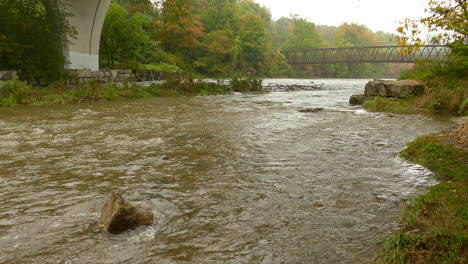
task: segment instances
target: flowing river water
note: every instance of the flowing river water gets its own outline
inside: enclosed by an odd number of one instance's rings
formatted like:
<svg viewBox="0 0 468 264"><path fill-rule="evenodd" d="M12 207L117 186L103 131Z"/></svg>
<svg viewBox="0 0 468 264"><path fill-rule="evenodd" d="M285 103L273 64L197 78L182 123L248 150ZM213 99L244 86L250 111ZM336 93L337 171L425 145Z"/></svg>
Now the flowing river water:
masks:
<svg viewBox="0 0 468 264"><path fill-rule="evenodd" d="M396 157L406 144L417 136L446 129L454 124L452 120L418 115L403 115L372 113L348 104L349 95L362 92L367 80L265 80L264 84L323 84L321 89L310 91L281 92L211 96L157 98L56 106L0 109L0 263L331 263L370 263L381 241L392 230L398 227L398 218L402 202L433 184L429 171ZM102 205L114 190L123 191L127 199L145 201L153 207L157 221L151 227L142 227L116 236L100 232L97 223ZM323 111L315 113L298 113L301 107L321 107Z"/></svg>

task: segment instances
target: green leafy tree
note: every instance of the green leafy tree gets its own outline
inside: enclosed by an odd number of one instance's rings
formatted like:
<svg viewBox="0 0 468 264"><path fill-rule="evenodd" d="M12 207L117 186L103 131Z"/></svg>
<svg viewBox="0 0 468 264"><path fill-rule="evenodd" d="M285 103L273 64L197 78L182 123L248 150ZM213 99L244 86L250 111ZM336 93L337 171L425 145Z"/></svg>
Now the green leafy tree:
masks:
<svg viewBox="0 0 468 264"><path fill-rule="evenodd" d="M233 26L236 24L241 11L240 5L237 0L200 0L200 7L197 11L201 21L203 23L206 33L217 30L232 30Z"/></svg>
<svg viewBox="0 0 468 264"><path fill-rule="evenodd" d="M396 39L399 45L413 45L417 47L425 44L424 42L420 37L421 31L421 27L425 27L430 33L436 34L434 38L437 43L446 44L453 43L468 44L468 1L464 0L429 0L428 5L425 11L430 15L417 20L410 19L406 19L400 23L400 25L397 29Z"/></svg>
<svg viewBox="0 0 468 264"><path fill-rule="evenodd" d="M288 39L282 49L288 50L301 49L306 49L319 48L323 47L321 38L319 34L316 30L315 24L297 16L292 16L292 30L290 34Z"/></svg>
<svg viewBox="0 0 468 264"><path fill-rule="evenodd" d="M155 8L151 0L112 0L116 3L124 7L130 14L137 13L142 13L154 15L155 13Z"/></svg>
<svg viewBox="0 0 468 264"><path fill-rule="evenodd" d="M406 52L411 52L426 44L420 37L422 25L434 35L433 42L441 44L445 44L451 48L451 52L446 60L440 61L418 61L413 69L404 72L400 77L404 79L418 79L426 82L430 96L425 105L429 110L437 112L448 112L461 115L466 115L468 107L468 88L467 90L468 79L468 2L464 0L455 0L451 1L437 0L430 0L426 9L428 16L417 20L405 19L397 29L398 35L395 37L399 45L410 45Z"/></svg>
<svg viewBox="0 0 468 264"><path fill-rule="evenodd" d="M148 15L138 12L131 14L122 6L116 3L112 2L108 10L104 24L101 36L100 58L103 65L114 67L121 65L127 67L137 67L141 63L149 63L156 48L156 44L151 39L150 33L145 29L149 27L152 18Z"/></svg>
<svg viewBox="0 0 468 264"><path fill-rule="evenodd" d="M289 68L284 57L279 51L278 45L273 45L274 30L269 11L255 2L248 0L202 0L198 10L200 19L204 26L206 34L195 60L197 70L204 74L215 76L221 75L234 74L248 75L249 74L270 76L274 73L285 73Z"/></svg>
<svg viewBox="0 0 468 264"><path fill-rule="evenodd" d="M266 54L265 55L266 46L265 48L266 40L266 30L265 23L262 19L258 14L252 12L248 12L240 18L239 22L238 35L240 39L241 45L241 50L240 57L239 66L242 70L250 72L254 74L258 72L260 64Z"/></svg>
<svg viewBox="0 0 468 264"><path fill-rule="evenodd" d="M241 48L239 38L233 38L234 32L227 30L219 30L208 33L202 44L205 49L205 55L198 59L195 64L200 71L214 77L223 77L227 76L237 63Z"/></svg>
<svg viewBox="0 0 468 264"><path fill-rule="evenodd" d="M366 26L353 23L349 24L345 23L339 27L335 34L335 43L334 43L336 47L342 47L365 46L374 46L379 44L379 43L374 33L368 28Z"/></svg>
<svg viewBox="0 0 468 264"><path fill-rule="evenodd" d="M334 47L362 47L383 45L383 42L379 34L374 33L368 28L366 26L353 23L345 23L336 29L334 39ZM359 78L366 77L381 77L391 70L390 66L387 64L374 64L362 63L360 64L341 64L333 65L332 71L328 73L335 77Z"/></svg>
<svg viewBox="0 0 468 264"><path fill-rule="evenodd" d="M73 36L75 32L68 22L67 17L71 15L66 10L66 2L59 0L0 0L0 69L11 70L11 69L18 70L21 79L31 81L38 80L42 83L47 83L62 78L65 59L63 53L62 44L67 36Z"/></svg>

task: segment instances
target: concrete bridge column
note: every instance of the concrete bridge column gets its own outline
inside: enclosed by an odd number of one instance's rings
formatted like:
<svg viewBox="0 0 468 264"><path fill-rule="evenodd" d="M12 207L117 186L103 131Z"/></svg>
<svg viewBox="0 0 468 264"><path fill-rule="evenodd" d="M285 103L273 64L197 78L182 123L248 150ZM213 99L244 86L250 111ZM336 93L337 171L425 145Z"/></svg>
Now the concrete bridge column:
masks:
<svg viewBox="0 0 468 264"><path fill-rule="evenodd" d="M74 15L69 18L70 24L74 26L77 31L76 40L75 38L69 39L70 44L65 44L64 51L65 56L70 64L65 65L65 69L87 69L95 71L99 70L99 49L101 33L107 10L110 4L111 0L71 0L70 2L69 11Z"/></svg>

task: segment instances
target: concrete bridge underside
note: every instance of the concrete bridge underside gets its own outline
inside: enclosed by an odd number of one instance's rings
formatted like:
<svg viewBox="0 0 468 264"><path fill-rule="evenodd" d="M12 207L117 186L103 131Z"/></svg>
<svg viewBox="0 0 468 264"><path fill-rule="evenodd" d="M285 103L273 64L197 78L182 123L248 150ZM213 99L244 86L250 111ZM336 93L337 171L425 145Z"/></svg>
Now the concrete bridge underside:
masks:
<svg viewBox="0 0 468 264"><path fill-rule="evenodd" d="M74 26L77 32L76 38L69 39L70 43L68 44L64 44L64 53L69 63L64 67L67 69L87 69L95 71L99 70L99 49L101 33L107 11L110 4L111 0L71 0L68 9L73 16L69 18L69 22Z"/></svg>

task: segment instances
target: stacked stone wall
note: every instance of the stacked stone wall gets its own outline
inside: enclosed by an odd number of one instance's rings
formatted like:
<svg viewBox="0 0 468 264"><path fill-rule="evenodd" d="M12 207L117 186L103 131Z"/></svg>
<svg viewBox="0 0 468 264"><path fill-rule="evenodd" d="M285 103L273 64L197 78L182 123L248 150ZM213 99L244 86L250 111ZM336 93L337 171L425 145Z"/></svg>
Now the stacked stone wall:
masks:
<svg viewBox="0 0 468 264"><path fill-rule="evenodd" d="M17 74L17 72L15 71L0 71L0 88L2 88L5 81L12 80Z"/></svg>
<svg viewBox="0 0 468 264"><path fill-rule="evenodd" d="M69 70L67 71L69 75L66 82L70 85L74 85L83 84L89 82L95 81L99 83L107 83L127 81L134 82L155 81L159 81L164 79L163 73L159 71L151 70L135 70L126 69L122 70L113 70L101 71L79 70Z"/></svg>
<svg viewBox="0 0 468 264"><path fill-rule="evenodd" d="M184 73L173 73L168 76L161 71L149 70L138 70L122 69L120 70L90 71L91 70L66 70L67 74L65 83L68 85L77 85L92 82L104 83L121 82L125 81L134 82L159 81L167 79L167 77L179 77ZM0 71L0 87L2 87L4 81L12 80L17 75L17 71ZM39 85L39 83L32 83L35 85Z"/></svg>

